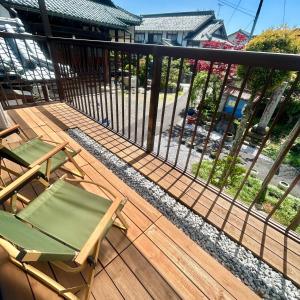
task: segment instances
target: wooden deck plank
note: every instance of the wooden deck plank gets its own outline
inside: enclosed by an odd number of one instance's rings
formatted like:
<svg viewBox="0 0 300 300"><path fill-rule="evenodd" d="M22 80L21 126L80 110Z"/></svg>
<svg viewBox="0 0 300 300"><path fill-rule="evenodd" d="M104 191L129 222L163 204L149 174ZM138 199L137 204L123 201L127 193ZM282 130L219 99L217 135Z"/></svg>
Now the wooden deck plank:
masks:
<svg viewBox="0 0 300 300"><path fill-rule="evenodd" d="M162 217L154 224L171 239L185 252L192 258L212 277L225 289L234 297L237 299L247 298L251 299L255 299L257 296L250 290L245 286L240 287L240 280L232 276L230 272L224 267L220 267L217 261L214 259L206 252L200 248L196 247L195 243L184 234L181 230L177 230L176 226L164 217Z"/></svg>
<svg viewBox="0 0 300 300"><path fill-rule="evenodd" d="M236 299L222 287L219 283L214 280L214 277L205 270L182 249L157 228L154 224L146 232L147 237L177 266L202 292L209 296L210 299Z"/></svg>
<svg viewBox="0 0 300 300"><path fill-rule="evenodd" d="M105 270L102 270L95 278L94 283L92 291L93 294L96 299L100 299L115 300L124 299L121 294L112 281Z"/></svg>
<svg viewBox="0 0 300 300"><path fill-rule="evenodd" d="M151 297L143 285L139 281L136 277L120 257L116 257L105 269L106 271L122 295L126 299L151 299Z"/></svg>
<svg viewBox="0 0 300 300"><path fill-rule="evenodd" d="M130 245L124 252L122 252L121 256L125 262L129 267L133 273L137 276L149 293L154 299L180 299L178 295L175 292L153 267L134 246Z"/></svg>
<svg viewBox="0 0 300 300"><path fill-rule="evenodd" d="M186 299L209 299L209 293L208 297L199 290L181 271L176 265L172 263L169 259L149 238L143 233L134 243L135 246L160 274L168 283L181 298Z"/></svg>

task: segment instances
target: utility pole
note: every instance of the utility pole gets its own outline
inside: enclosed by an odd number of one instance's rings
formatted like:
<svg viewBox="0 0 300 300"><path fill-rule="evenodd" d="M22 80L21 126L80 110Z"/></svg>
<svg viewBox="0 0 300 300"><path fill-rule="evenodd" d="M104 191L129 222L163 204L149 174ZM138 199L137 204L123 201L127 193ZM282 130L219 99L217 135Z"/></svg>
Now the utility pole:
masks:
<svg viewBox="0 0 300 300"><path fill-rule="evenodd" d="M260 0L260 1L256 14L253 24L250 35L249 39L251 39L253 35L256 25L261 9L262 5L264 0Z"/></svg>

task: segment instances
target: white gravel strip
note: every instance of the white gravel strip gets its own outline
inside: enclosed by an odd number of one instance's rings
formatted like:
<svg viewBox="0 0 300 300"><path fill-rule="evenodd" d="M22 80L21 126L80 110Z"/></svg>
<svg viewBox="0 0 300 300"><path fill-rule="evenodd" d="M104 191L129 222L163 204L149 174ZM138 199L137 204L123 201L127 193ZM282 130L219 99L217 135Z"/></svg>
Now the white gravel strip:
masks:
<svg viewBox="0 0 300 300"><path fill-rule="evenodd" d="M143 176L137 171L115 155L110 152L80 130L76 128L68 130L69 135L104 164L129 186L139 193L145 199L155 207L165 216L210 254L259 295L266 299L300 299L300 290L290 281L284 278L282 274L274 270L265 263L253 255L251 251L247 250L230 239L225 234L206 222L200 217L171 197L158 186Z"/></svg>

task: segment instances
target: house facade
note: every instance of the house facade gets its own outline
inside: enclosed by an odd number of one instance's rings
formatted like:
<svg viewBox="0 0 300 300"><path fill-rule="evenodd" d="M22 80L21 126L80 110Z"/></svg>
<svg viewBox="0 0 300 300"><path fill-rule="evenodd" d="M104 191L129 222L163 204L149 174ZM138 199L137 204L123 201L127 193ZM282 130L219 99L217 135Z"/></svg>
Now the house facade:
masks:
<svg viewBox="0 0 300 300"><path fill-rule="evenodd" d="M214 11L196 11L192 12L187 12L169 13L161 14L143 15L141 24L135 27L135 34L134 39L136 43L159 44L179 46L202 47L203 42L211 40L223 41L227 41L227 36L224 24L222 20L216 19Z"/></svg>
<svg viewBox="0 0 300 300"><path fill-rule="evenodd" d="M110 0L45 0L47 10L51 27L52 34L55 36L104 40L117 40L131 35L135 26L141 24L141 18L117 6ZM44 34L41 16L39 9L38 0L4 0L0 2L10 13L11 17L17 17L23 21L26 31L35 34L43 35Z"/></svg>

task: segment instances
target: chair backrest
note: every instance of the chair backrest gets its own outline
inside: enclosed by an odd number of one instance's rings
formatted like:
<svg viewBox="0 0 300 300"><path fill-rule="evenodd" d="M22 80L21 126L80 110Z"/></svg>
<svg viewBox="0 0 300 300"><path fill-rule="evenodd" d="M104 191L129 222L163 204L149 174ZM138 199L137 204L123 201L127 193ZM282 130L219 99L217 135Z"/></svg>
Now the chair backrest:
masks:
<svg viewBox="0 0 300 300"><path fill-rule="evenodd" d="M28 163L12 151L8 148L2 144L0 146L0 158L5 158L13 162L23 166L26 167L30 166L29 165Z"/></svg>

